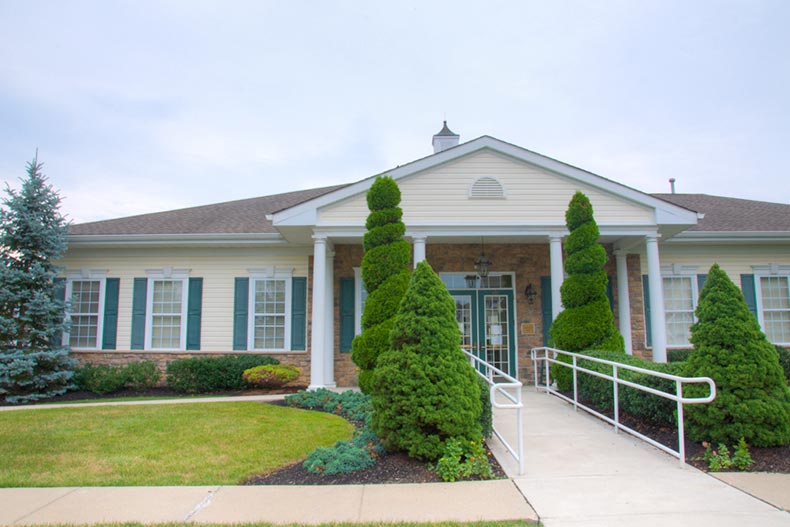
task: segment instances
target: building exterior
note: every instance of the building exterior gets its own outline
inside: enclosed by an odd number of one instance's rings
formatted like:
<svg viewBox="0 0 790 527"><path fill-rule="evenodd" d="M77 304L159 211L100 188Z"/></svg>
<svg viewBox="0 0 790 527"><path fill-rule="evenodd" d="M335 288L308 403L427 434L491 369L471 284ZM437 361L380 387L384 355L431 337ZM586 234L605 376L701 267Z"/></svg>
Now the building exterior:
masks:
<svg viewBox="0 0 790 527"><path fill-rule="evenodd" d="M668 349L688 347L688 333L700 288L711 265L717 262L740 287L768 337L777 344L790 345L790 205L695 194L649 194L486 135L462 144L446 125L433 139L434 154L383 173L394 178L401 188L407 239L413 244L413 263L427 259L455 297L462 344L528 383L532 379L529 349L544 345L551 321L561 310L559 287L563 280L562 243L566 234L564 214L572 194L579 189L590 198L607 252L610 301L629 353L665 362ZM152 358L162 365L184 356L238 353L270 354L303 370L303 381L314 387L355 385L356 371L350 357L351 341L360 330L360 318L366 294L359 273L367 213L366 194L375 177L356 183L71 226L68 252L62 261L71 307L72 330L66 336L75 357L85 362L119 363Z"/></svg>

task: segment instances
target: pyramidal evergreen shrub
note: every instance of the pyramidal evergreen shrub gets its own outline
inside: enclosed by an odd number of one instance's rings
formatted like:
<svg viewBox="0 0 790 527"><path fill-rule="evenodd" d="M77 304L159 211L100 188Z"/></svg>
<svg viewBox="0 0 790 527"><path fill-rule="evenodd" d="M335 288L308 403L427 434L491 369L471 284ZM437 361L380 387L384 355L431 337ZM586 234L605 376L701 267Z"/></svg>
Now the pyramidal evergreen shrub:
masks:
<svg viewBox="0 0 790 527"><path fill-rule="evenodd" d="M370 212L366 224L367 231L363 239L364 254L361 269L363 283L368 293L361 320L362 332L352 342L352 359L359 369L358 383L362 392L370 394L374 392L373 373L379 356L389 348L389 335L401 300L408 286L410 274L408 267L411 255L410 244L402 238L406 230L402 219L402 210L399 206L401 195L398 186L391 177L377 177L367 194L367 201Z"/></svg>
<svg viewBox="0 0 790 527"><path fill-rule="evenodd" d="M686 376L706 376L715 380L717 395L712 403L685 406L686 432L694 441L711 441L715 443L735 444L742 438L750 445L764 447L790 444L790 391L786 384L776 349L767 339L760 329L758 321L750 311L741 292L724 271L715 263L710 270L696 310L697 322L691 326L691 342L694 347L686 363ZM684 390L684 395L695 397L708 395L707 385L689 385Z"/></svg>
<svg viewBox="0 0 790 527"><path fill-rule="evenodd" d="M372 397L374 412L372 422L373 428L388 449L405 451L410 457L434 462L440 457L446 442L452 438L468 441L481 441L481 420L480 388L476 379L477 375L461 350L459 329L455 316L454 301L441 280L426 261L422 261L415 269L397 315L391 335L391 348L379 357L373 380L377 388Z"/></svg>
<svg viewBox="0 0 790 527"><path fill-rule="evenodd" d="M55 282L58 270L52 261L62 257L66 250L67 223L59 210L61 198L41 172L42 165L35 160L27 165L27 173L18 192L8 187L0 217L0 393L10 403L24 403L61 394L71 387L76 361L69 357L69 349L61 344L65 313L61 290Z"/></svg>
<svg viewBox="0 0 790 527"><path fill-rule="evenodd" d="M570 233L564 244L564 266L566 277L560 289L561 298L564 309L553 322L549 332L551 346L565 351L576 352L591 350L624 352L624 340L614 324L614 318L606 292L608 280L604 267L607 260L606 250L598 243L600 234L589 199L581 192L577 191L572 198L566 212L566 225ZM551 375L557 381L558 389L565 391L572 389L572 369L554 364L551 369ZM570 362L569 358L561 357L563 361Z"/></svg>

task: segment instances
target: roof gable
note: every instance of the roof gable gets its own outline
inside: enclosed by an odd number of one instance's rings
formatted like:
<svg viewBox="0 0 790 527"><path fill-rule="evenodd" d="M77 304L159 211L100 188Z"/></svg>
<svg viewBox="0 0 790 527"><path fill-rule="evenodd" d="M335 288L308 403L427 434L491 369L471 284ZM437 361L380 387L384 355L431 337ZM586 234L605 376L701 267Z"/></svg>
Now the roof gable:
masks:
<svg viewBox="0 0 790 527"><path fill-rule="evenodd" d="M697 219L696 213L677 205L654 197L621 184L529 150L502 141L489 136L483 136L476 139L399 167L381 174L389 176L400 183L418 175L437 170L444 166L458 161L466 157L485 151L509 158L515 162L536 168L543 172L578 184L635 205L651 209L654 213L654 224L673 225L687 227L695 224ZM275 227L291 227L316 225L319 221L319 210L329 209L333 205L364 196L376 177L371 177L274 214L272 219Z"/></svg>

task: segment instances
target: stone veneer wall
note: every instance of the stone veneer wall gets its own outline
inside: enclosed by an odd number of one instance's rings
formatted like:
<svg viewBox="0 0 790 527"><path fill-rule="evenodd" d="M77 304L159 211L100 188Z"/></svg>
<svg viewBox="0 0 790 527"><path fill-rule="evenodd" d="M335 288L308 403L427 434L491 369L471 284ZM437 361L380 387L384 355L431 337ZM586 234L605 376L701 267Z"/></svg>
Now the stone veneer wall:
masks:
<svg viewBox="0 0 790 527"><path fill-rule="evenodd" d="M155 361L163 374L158 385L165 386L164 373L168 364L173 361L179 359L197 357L217 357L227 355L265 355L274 357L282 363L297 366L300 370L300 376L290 384L297 386L301 385L308 386L310 381L310 365L309 354L303 352L287 353L261 353L245 351L211 352L163 352L141 351L110 350L96 351L76 351L72 350L70 355L82 365L87 363L96 364L104 364L114 366L125 365L129 363L150 360Z"/></svg>
<svg viewBox="0 0 790 527"><path fill-rule="evenodd" d="M340 352L340 279L345 278L355 278L353 267L360 267L364 250L361 245L336 245L334 261L334 306L335 333L334 337L335 363L335 381L338 386L356 386L358 369L351 359L351 352Z"/></svg>

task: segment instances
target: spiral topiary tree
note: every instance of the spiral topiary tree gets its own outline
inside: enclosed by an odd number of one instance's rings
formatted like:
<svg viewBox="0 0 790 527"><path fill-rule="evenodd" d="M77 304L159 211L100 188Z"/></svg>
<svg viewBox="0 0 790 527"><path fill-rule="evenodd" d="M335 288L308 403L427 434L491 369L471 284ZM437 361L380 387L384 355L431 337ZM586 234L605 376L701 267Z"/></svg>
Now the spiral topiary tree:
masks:
<svg viewBox="0 0 790 527"><path fill-rule="evenodd" d="M439 458L445 442L452 437L477 442L481 437L480 417L481 413L480 388L476 380L477 374L467 361L460 347L460 333L455 316L455 304L444 284L426 261L419 263L412 276L391 333L391 348L380 356L373 377L377 388L372 397L374 409L372 423L374 430L389 449L406 451L410 457L426 460L435 460Z"/></svg>
<svg viewBox="0 0 790 527"><path fill-rule="evenodd" d="M712 403L686 406L685 415L686 430L690 438L699 441L709 440L716 443L735 444L742 436L749 445L766 447L790 444L790 390L786 385L776 349L763 334L756 319L749 309L741 292L718 265L714 264L710 270L696 310L697 322L691 326L691 342L694 347L686 363L686 376L709 376L716 382L717 396ZM684 390L684 396L707 396L707 386L689 385Z"/></svg>
<svg viewBox="0 0 790 527"><path fill-rule="evenodd" d="M600 235L589 199L581 192L577 191L572 198L566 213L566 224L570 233L564 244L564 268L567 276L560 289L562 302L564 309L553 322L549 332L552 346L566 351L575 352L590 350L600 350L624 352L624 339L615 326L606 291L608 280L604 267L607 260L606 250L597 241ZM572 388L572 371L564 366L552 365L552 377L557 381L558 389L565 391Z"/></svg>
<svg viewBox="0 0 790 527"><path fill-rule="evenodd" d="M361 270L363 282L368 294L361 319L362 333L355 338L352 344L352 359L359 369L358 383L363 392L371 394L376 390L373 384L373 374L379 355L389 348L389 337L399 306L408 286L410 275L408 267L411 251L409 243L402 238L405 232L405 225L401 220L403 211L399 206L401 195L398 186L391 177L377 177L367 194L367 201L370 212L366 224L367 232L363 239L364 254Z"/></svg>

